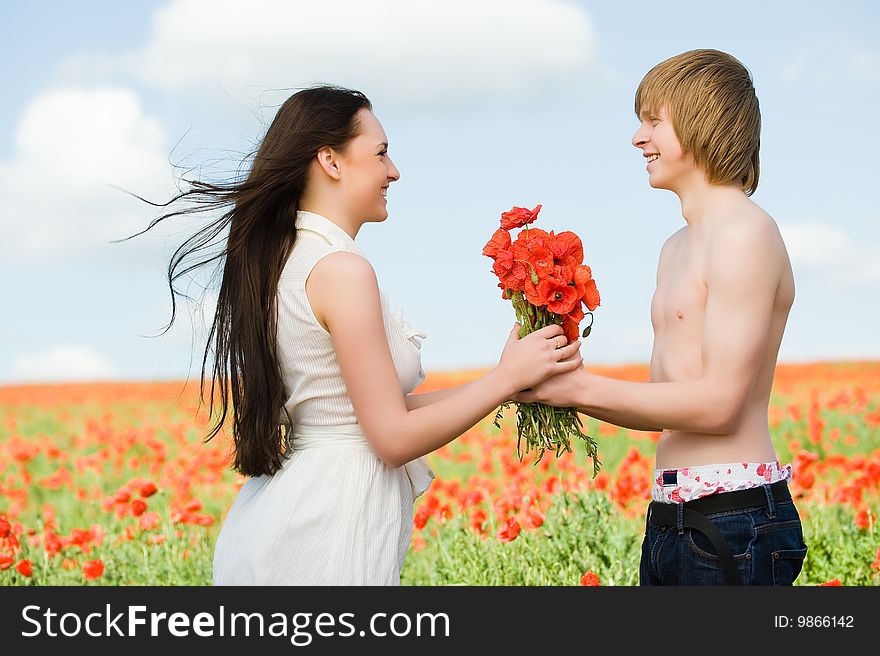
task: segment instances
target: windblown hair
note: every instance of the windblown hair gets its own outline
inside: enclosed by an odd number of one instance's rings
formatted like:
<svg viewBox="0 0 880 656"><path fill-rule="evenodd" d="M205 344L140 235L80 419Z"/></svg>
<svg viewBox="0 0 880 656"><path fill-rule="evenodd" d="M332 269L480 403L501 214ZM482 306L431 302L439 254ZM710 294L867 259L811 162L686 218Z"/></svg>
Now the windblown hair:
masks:
<svg viewBox="0 0 880 656"><path fill-rule="evenodd" d="M740 184L748 196L755 192L758 184L761 119L759 105L750 74L743 64L727 53L709 49L688 51L665 60L650 70L641 81L635 96L635 111L638 117L644 111L655 113L665 107L685 154L691 153L696 164L703 169L709 182L716 184Z"/></svg>
<svg viewBox="0 0 880 656"><path fill-rule="evenodd" d="M175 282L181 277L214 261L223 268L216 309L202 361L200 390L202 403L206 395L206 371L212 351L213 357L209 408L213 423L205 440L213 439L231 415L234 450L233 469L246 476L272 475L282 467L286 422L282 420L286 395L277 354L277 285L296 238L295 216L305 189L310 164L320 149L328 146L343 152L350 141L361 132L357 112L373 108L368 98L358 91L323 85L300 90L282 103L253 157L251 166L243 180L222 184L187 179L180 193L159 207L186 205L154 219L143 232L171 217L222 210L222 214L190 237L173 253L167 272L172 301L171 328L177 311ZM214 247L222 247L218 254L207 254Z"/></svg>

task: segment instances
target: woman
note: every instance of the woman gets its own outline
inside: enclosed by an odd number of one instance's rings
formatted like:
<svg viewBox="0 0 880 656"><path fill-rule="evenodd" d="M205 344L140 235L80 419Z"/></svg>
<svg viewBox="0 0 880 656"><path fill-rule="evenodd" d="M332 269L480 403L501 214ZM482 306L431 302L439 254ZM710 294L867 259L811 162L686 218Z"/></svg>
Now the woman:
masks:
<svg viewBox="0 0 880 656"><path fill-rule="evenodd" d="M426 489L433 475L420 458L453 440L517 392L580 365L579 342L566 345L561 327L548 327L519 340L515 325L497 366L484 377L460 388L409 396L422 381L418 335L398 314L392 314L371 266L354 240L362 224L386 220L387 189L400 175L388 154L387 138L366 97L357 91L321 86L299 91L282 105L264 137L245 181L225 186L197 183L174 200L188 198L200 203L184 213L231 205L223 216L184 244L173 257L168 276L172 284L184 258L205 248L228 227L218 305L202 368L212 350L215 355L211 398L221 409L210 440L231 411L235 470L249 477L227 515L216 544L213 565L214 584L399 584L399 573L410 542L414 499Z"/></svg>

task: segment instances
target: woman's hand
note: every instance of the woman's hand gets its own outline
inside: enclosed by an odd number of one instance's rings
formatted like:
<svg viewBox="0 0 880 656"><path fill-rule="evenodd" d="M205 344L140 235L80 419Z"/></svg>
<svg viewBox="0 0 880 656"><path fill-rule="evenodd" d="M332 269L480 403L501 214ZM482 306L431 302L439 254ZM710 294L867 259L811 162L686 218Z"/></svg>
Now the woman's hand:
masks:
<svg viewBox="0 0 880 656"><path fill-rule="evenodd" d="M557 325L547 326L519 339L520 324L515 324L509 336L497 368L517 391L533 387L554 376L573 371L581 366L582 360L579 354L580 340L567 344L563 329Z"/></svg>
<svg viewBox="0 0 880 656"><path fill-rule="evenodd" d="M577 356L578 365L567 372L554 376L535 386L530 389L522 391L515 395L512 400L521 403L540 403L562 408L582 406L589 393L588 387L592 374L588 373L581 365L583 359Z"/></svg>

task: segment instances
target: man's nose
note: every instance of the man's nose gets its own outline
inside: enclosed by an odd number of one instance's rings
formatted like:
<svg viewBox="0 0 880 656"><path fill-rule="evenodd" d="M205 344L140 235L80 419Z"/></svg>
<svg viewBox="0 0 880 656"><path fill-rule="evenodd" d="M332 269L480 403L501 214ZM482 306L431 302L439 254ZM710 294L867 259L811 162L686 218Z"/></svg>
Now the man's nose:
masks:
<svg viewBox="0 0 880 656"><path fill-rule="evenodd" d="M648 142L647 132L644 127L640 127L635 133L632 138L632 145L637 148L643 148Z"/></svg>

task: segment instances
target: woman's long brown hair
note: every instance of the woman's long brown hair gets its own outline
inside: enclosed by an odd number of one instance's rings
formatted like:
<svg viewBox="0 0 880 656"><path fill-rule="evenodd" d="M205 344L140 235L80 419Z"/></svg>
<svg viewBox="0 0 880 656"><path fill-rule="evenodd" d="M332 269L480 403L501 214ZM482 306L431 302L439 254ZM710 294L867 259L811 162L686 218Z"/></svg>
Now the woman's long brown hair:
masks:
<svg viewBox="0 0 880 656"><path fill-rule="evenodd" d="M223 267L216 310L202 361L200 392L205 402L206 370L213 351L209 409L213 422L205 440L210 440L221 430L231 412L234 449L233 469L246 476L272 475L282 467L284 431L282 419L286 394L278 361L276 333L277 317L276 295L279 278L296 240L295 217L305 188L309 166L320 149L329 146L341 151L360 130L357 114L360 109L373 109L369 100L361 92L332 86L315 86L295 93L281 105L255 154L249 171L244 180L224 185L195 180L183 180L187 187L166 203L154 204L164 208L182 202L187 206L155 218L141 234L162 221L175 216L222 210L222 215L191 236L174 253L167 268L172 304L171 320L164 330L169 330L176 317L178 291L173 284L181 277L214 261ZM208 251L222 244L221 252L211 255Z"/></svg>

